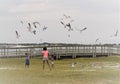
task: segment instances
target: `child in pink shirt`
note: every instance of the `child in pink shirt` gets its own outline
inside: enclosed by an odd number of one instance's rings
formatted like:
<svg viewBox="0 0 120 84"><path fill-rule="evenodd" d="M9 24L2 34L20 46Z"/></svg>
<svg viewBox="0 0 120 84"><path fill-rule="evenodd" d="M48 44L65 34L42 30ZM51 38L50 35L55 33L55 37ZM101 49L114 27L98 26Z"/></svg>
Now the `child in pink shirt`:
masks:
<svg viewBox="0 0 120 84"><path fill-rule="evenodd" d="M51 69L48 59L49 61L48 55L49 57L49 51L48 53L47 47L44 47L42 52L43 60L43 71L45 66L45 61L46 61L50 69L51 71Z"/></svg>

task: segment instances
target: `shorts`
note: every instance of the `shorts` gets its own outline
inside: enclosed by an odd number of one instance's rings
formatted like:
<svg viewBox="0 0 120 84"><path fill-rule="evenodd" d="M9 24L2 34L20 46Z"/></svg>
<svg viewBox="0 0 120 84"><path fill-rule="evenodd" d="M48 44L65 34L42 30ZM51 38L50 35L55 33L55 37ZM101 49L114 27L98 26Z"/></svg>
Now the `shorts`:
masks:
<svg viewBox="0 0 120 84"><path fill-rule="evenodd" d="M24 64L29 65L30 63L29 59L26 59L26 63Z"/></svg>
<svg viewBox="0 0 120 84"><path fill-rule="evenodd" d="M43 60L48 60L48 57L43 57Z"/></svg>

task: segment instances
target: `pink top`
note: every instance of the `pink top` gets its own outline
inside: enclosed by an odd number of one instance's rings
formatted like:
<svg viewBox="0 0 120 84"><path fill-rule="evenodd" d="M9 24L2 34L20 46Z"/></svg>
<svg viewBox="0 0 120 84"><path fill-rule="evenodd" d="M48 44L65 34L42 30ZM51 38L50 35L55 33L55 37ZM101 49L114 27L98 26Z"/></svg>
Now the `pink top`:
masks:
<svg viewBox="0 0 120 84"><path fill-rule="evenodd" d="M42 51L43 58L44 57L48 57L49 52L46 50L47 51Z"/></svg>

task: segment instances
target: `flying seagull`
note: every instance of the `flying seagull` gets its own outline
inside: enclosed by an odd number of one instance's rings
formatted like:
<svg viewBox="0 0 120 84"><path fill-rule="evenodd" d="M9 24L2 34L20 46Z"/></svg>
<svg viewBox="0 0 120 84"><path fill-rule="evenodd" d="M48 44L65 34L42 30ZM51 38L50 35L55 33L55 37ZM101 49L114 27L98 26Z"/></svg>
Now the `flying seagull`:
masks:
<svg viewBox="0 0 120 84"><path fill-rule="evenodd" d="M98 37L95 41L96 44L99 40L99 39Z"/></svg>
<svg viewBox="0 0 120 84"><path fill-rule="evenodd" d="M66 19L71 18L71 17L64 14L63 15Z"/></svg>
<svg viewBox="0 0 120 84"><path fill-rule="evenodd" d="M36 34L36 30L34 30L32 31L35 36Z"/></svg>
<svg viewBox="0 0 120 84"><path fill-rule="evenodd" d="M81 32L87 29L87 27L86 27L82 29L79 31Z"/></svg>
<svg viewBox="0 0 120 84"><path fill-rule="evenodd" d="M49 27L44 26L43 28L43 32L44 31Z"/></svg>
<svg viewBox="0 0 120 84"><path fill-rule="evenodd" d="M114 35L114 36L118 36L118 29L115 34Z"/></svg>
<svg viewBox="0 0 120 84"><path fill-rule="evenodd" d="M37 28L37 25L36 24L40 25L40 23L38 22L33 22L34 27Z"/></svg>
<svg viewBox="0 0 120 84"><path fill-rule="evenodd" d="M65 29L66 27L66 26L61 20L60 22L64 27Z"/></svg>
<svg viewBox="0 0 120 84"><path fill-rule="evenodd" d="M16 32L16 38L19 38L20 36L18 33L17 29L15 32Z"/></svg>
<svg viewBox="0 0 120 84"><path fill-rule="evenodd" d="M115 34L110 36L111 37L117 37L118 35L118 31L117 29Z"/></svg>
<svg viewBox="0 0 120 84"><path fill-rule="evenodd" d="M86 27L82 29L80 29L76 28L77 31L80 31L80 33L88 28L86 28Z"/></svg>
<svg viewBox="0 0 120 84"><path fill-rule="evenodd" d="M67 30L69 31L74 30L71 28L71 24L69 23L65 25L67 26L66 27L70 28Z"/></svg>
<svg viewBox="0 0 120 84"><path fill-rule="evenodd" d="M30 23L28 23L28 27L27 27L29 32L30 32L32 28Z"/></svg>

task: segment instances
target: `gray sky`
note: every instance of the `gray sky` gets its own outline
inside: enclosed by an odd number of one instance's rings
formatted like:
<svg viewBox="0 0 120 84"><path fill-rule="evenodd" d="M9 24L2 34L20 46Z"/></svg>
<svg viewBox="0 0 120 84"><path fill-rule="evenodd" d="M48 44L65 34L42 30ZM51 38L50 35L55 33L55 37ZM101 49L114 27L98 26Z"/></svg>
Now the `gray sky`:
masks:
<svg viewBox="0 0 120 84"><path fill-rule="evenodd" d="M0 0L0 43L40 43L44 42L65 43L84 43L88 44L101 43L120 43L120 1L118 0ZM31 23L36 21L37 21L41 24L36 26L38 27L34 29L32 24L32 31L36 29L36 35L30 32L28 32L28 23ZM73 31L68 31L68 28L64 28L64 26L60 23L61 19L62 18L63 18L62 22L68 23L70 20L74 20L71 24ZM82 28L87 27L87 29L81 33L76 29L84 29ZM17 30L20 36L19 38L20 39L16 38L16 34L15 31ZM42 30L43 26L48 26L47 30L43 31ZM63 16L64 14L69 16L72 18L67 19ZM114 36L117 31L118 31L117 36ZM98 40L95 42L98 37L100 39ZM21 22L22 20L23 24Z"/></svg>

